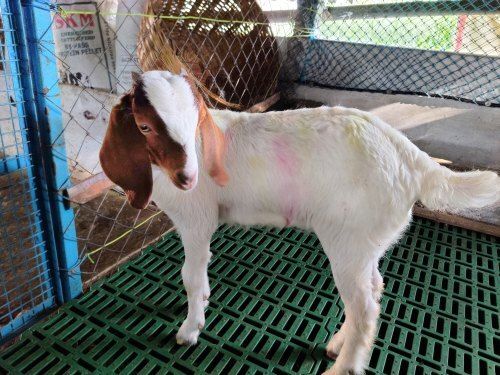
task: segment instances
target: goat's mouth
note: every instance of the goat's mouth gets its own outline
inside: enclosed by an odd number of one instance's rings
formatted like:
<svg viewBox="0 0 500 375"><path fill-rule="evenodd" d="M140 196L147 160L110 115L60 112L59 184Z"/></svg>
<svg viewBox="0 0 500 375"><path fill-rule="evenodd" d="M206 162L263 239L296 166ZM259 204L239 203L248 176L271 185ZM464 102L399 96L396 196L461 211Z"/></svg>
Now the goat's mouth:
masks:
<svg viewBox="0 0 500 375"><path fill-rule="evenodd" d="M188 191L193 189L196 187L198 178L197 173L194 174L190 176L188 176L182 172L179 172L175 174L175 175L172 179L172 181L176 187L180 189L181 190Z"/></svg>

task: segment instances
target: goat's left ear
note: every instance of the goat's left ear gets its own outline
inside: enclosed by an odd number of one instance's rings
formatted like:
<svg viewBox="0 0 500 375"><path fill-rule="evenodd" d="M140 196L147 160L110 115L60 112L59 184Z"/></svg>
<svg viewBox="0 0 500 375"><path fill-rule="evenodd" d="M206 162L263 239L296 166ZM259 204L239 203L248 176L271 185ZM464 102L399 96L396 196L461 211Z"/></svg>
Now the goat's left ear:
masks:
<svg viewBox="0 0 500 375"><path fill-rule="evenodd" d="M134 208L142 209L146 207L149 203L152 192L152 187L153 183L151 166L145 138L138 130L131 109L131 95L127 94L121 99L121 103L115 106L112 110L108 127L99 156L102 168L109 179L122 188L126 194L129 202Z"/></svg>
<svg viewBox="0 0 500 375"><path fill-rule="evenodd" d="M225 186L229 179L224 163L226 150L224 133L218 128L209 112L207 107L200 93L198 93L197 98L199 110L199 118L198 127L200 131L202 140L202 148L204 165L207 169L209 174L219 186Z"/></svg>

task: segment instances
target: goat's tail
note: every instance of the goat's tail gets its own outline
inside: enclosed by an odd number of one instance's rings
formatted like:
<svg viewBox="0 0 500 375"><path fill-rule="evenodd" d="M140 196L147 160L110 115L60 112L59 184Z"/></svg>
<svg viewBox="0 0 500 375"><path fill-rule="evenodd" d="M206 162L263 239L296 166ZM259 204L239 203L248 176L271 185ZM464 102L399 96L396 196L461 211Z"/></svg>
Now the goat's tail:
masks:
<svg viewBox="0 0 500 375"><path fill-rule="evenodd" d="M487 171L455 172L440 165L427 154L420 149L401 133L374 116L365 114L373 124L384 130L385 136L389 138L398 150L404 150L401 156L412 165L412 169L420 170L419 187L416 196L426 207L432 210L457 211L469 208L480 208L500 202L500 178L495 172ZM415 187L413 181L411 187Z"/></svg>
<svg viewBox="0 0 500 375"><path fill-rule="evenodd" d="M426 163L429 168L423 176L419 199L427 208L435 210L456 211L468 208L478 208L495 204L496 202L500 201L500 178L496 173L489 171L454 172L438 164L431 160L428 161L433 164Z"/></svg>

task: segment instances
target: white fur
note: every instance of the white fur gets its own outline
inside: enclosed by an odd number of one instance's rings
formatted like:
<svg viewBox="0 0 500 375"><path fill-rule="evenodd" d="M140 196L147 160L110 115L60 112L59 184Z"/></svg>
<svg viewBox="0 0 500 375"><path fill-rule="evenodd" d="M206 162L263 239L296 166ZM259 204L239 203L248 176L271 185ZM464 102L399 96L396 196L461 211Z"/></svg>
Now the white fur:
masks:
<svg viewBox="0 0 500 375"><path fill-rule="evenodd" d="M198 167L195 143L195 136L198 119L198 108L191 89L183 75L175 75L166 71L150 71L143 75L144 88L148 99L166 125L170 136L178 143L184 146L186 152L187 158L184 168L184 172L186 176L192 176L198 174Z"/></svg>
<svg viewBox="0 0 500 375"><path fill-rule="evenodd" d="M199 139L196 144L199 168L199 181L195 188L187 192L177 189L164 173L155 174L152 198L172 219L183 240L186 258L182 273L188 299L188 314L177 335L178 343L194 344L205 322L204 311L210 292L207 273L210 240L219 223L237 223L247 225L295 226L316 232L329 259L336 285L345 304L346 322L327 346L327 351L339 356L328 374L362 373L367 363L375 333L383 282L378 270L378 262L389 246L396 241L411 219L411 209L416 200L422 199L434 208L446 208L487 205L499 200L499 177L490 172L455 173L435 163L400 133L369 113L340 107L324 108L258 114L212 111L215 122L224 131L227 142L226 166L230 182L224 187L218 187L203 168ZM192 104L182 84L172 77L165 79L172 84L169 88L150 87L146 72L145 81L150 99L159 112L165 115L165 123L188 144L195 144L195 138Z"/></svg>

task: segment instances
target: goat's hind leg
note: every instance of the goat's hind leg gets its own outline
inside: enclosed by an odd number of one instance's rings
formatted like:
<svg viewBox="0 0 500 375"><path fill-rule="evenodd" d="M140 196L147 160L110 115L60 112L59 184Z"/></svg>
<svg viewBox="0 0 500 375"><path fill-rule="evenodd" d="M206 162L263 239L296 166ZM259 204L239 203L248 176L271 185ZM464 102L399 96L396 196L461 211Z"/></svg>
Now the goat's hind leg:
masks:
<svg viewBox="0 0 500 375"><path fill-rule="evenodd" d="M326 353L329 358L333 359L337 359L345 340L345 334L346 328L349 324L346 319L339 329L332 337L328 343L326 349ZM371 279L372 289L373 296L376 302L380 301L384 288L383 279L378 269L378 262L373 262L372 269L372 275Z"/></svg>
<svg viewBox="0 0 500 375"><path fill-rule="evenodd" d="M329 341L326 348L326 354L329 358L333 359L337 359L345 340L345 333L347 325L347 320L343 322L339 330L335 333Z"/></svg>
<svg viewBox="0 0 500 375"><path fill-rule="evenodd" d="M318 233L324 249L330 260L334 278L337 288L344 303L346 319L340 330L333 336L327 346L327 354L331 357L336 357L336 363L324 374L362 374L367 364L376 331L376 324L380 309L378 301L379 293L375 293L378 288L380 279L374 276L374 269L377 265L376 249L371 249L367 243L361 245L356 241L340 244L336 241L328 241L328 237L324 238ZM377 289L373 283L376 278Z"/></svg>
<svg viewBox="0 0 500 375"><path fill-rule="evenodd" d="M373 263L372 270L372 289L374 297L377 302L379 302L382 296L384 289L384 285L383 278L380 273L378 263L378 261L377 261Z"/></svg>

